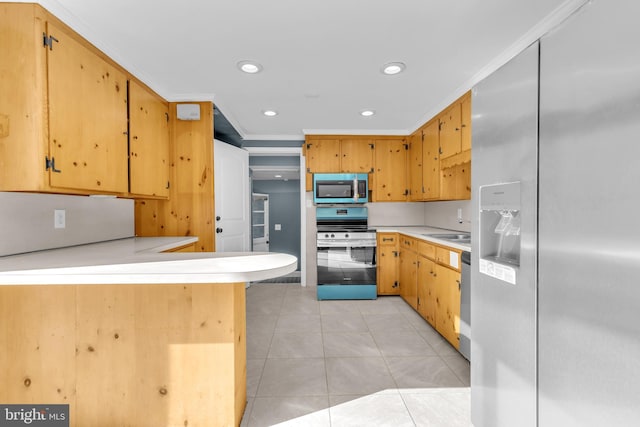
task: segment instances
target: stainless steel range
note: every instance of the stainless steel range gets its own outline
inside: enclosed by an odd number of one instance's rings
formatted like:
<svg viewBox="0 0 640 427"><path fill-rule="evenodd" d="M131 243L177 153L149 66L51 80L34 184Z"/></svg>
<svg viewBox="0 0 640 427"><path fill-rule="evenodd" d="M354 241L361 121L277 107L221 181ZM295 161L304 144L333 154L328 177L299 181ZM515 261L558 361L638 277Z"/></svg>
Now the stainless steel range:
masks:
<svg viewBox="0 0 640 427"><path fill-rule="evenodd" d="M317 234L317 266L318 280L317 295L319 300L334 299L377 299L376 274L376 235L375 230L368 230L368 212L366 207L317 207L316 212L318 233Z"/></svg>

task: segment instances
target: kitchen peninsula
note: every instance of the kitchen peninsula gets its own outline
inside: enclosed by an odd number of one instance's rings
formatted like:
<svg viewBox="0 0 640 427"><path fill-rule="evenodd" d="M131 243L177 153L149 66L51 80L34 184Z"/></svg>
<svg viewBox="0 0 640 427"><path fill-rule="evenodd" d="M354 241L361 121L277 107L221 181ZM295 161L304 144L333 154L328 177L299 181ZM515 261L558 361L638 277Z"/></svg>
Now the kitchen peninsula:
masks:
<svg viewBox="0 0 640 427"><path fill-rule="evenodd" d="M277 277L295 270L297 261L294 256L271 253L193 253L164 252L195 242L197 238L131 238L4 257L0 257L0 369L0 401L4 403L69 404L71 426L131 425L142 426L176 425L201 426L238 426L246 403L246 359L245 282Z"/></svg>

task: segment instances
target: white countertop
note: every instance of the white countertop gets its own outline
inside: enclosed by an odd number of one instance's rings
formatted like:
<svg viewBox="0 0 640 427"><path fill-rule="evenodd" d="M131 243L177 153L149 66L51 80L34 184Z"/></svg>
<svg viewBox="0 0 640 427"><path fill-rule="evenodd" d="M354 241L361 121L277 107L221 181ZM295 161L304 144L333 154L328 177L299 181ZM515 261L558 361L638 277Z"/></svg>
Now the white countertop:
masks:
<svg viewBox="0 0 640 427"><path fill-rule="evenodd" d="M432 227L424 226L382 226L378 227L372 226L377 232L395 232L404 234L415 238L420 239L441 245L465 251L471 252L471 244L466 244L456 243L449 240L439 239L435 237L425 236L425 234L434 234L438 233L443 234L452 233L469 233Z"/></svg>
<svg viewBox="0 0 640 427"><path fill-rule="evenodd" d="M196 237L133 237L111 241L29 253L4 257L0 257L0 285L98 284L231 283L263 280L281 276L296 270L297 258L291 255L276 253L246 252L178 252L161 253L164 251L197 242Z"/></svg>

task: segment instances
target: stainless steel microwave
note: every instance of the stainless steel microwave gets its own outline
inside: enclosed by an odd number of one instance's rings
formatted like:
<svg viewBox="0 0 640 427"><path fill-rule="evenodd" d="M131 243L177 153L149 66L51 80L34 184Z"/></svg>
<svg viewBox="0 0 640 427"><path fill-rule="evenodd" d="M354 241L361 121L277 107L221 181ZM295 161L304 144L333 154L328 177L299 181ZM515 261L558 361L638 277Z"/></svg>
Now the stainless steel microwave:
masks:
<svg viewBox="0 0 640 427"><path fill-rule="evenodd" d="M366 203L368 198L368 174L344 173L317 173L313 175L313 182L314 204L343 204Z"/></svg>

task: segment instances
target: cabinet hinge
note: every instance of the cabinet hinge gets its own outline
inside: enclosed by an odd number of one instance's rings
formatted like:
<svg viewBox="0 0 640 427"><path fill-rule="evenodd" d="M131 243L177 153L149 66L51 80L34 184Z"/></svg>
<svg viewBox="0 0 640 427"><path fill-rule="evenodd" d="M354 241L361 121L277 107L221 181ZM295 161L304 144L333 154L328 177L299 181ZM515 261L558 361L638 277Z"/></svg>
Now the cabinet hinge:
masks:
<svg viewBox="0 0 640 427"><path fill-rule="evenodd" d="M169 122L170 118L169 117L169 113L167 112L165 112L166 121Z"/></svg>
<svg viewBox="0 0 640 427"><path fill-rule="evenodd" d="M54 40L55 42L59 42L59 40L55 38L55 37L51 35L47 36L46 33L43 32L43 47L49 47L50 50L52 50Z"/></svg>
<svg viewBox="0 0 640 427"><path fill-rule="evenodd" d="M394 256L394 257L398 257L399 255L398 251L392 251L392 252Z"/></svg>
<svg viewBox="0 0 640 427"><path fill-rule="evenodd" d="M51 170L52 172L59 173L62 171L58 169L56 169L55 164L55 159L53 156L50 160L47 155L46 157L45 155L45 171L47 171Z"/></svg>
<svg viewBox="0 0 640 427"><path fill-rule="evenodd" d="M311 148L311 144L306 144L306 148L309 149Z"/></svg>
<svg viewBox="0 0 640 427"><path fill-rule="evenodd" d="M424 142L424 133L422 133L421 136L421 141Z"/></svg>
<svg viewBox="0 0 640 427"><path fill-rule="evenodd" d="M369 144L369 145L372 150L376 147L375 146L374 144Z"/></svg>
<svg viewBox="0 0 640 427"><path fill-rule="evenodd" d="M399 285L398 281L394 281L394 283L392 287L395 288L397 288Z"/></svg>
<svg viewBox="0 0 640 427"><path fill-rule="evenodd" d="M440 121L438 125L439 132L442 128L443 122Z"/></svg>
<svg viewBox="0 0 640 427"><path fill-rule="evenodd" d="M405 150L409 150L409 144L403 144L405 149Z"/></svg>
<svg viewBox="0 0 640 427"><path fill-rule="evenodd" d="M167 184L166 189L170 189L170 181L167 181Z"/></svg>
<svg viewBox="0 0 640 427"><path fill-rule="evenodd" d="M307 173L311 173L311 169L309 168L307 168Z"/></svg>
<svg viewBox="0 0 640 427"><path fill-rule="evenodd" d="M438 150L439 154L443 154L442 149L442 147L439 147Z"/></svg>

